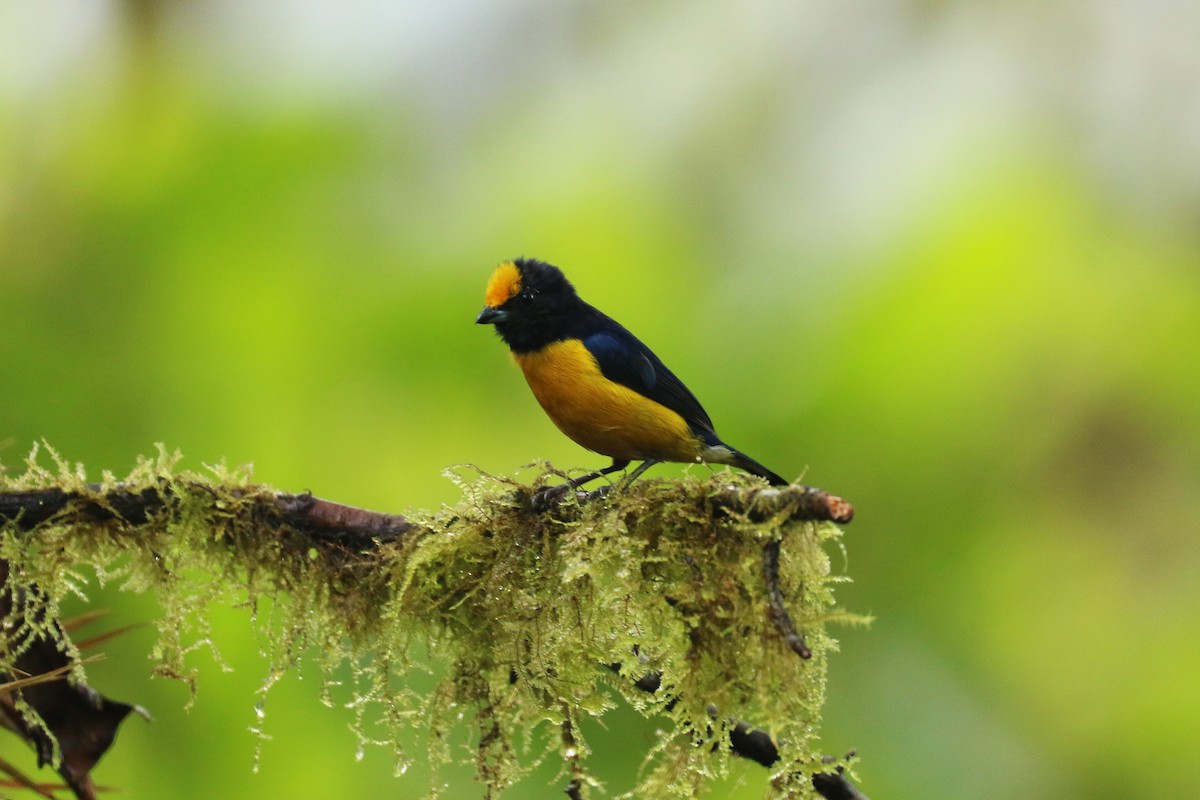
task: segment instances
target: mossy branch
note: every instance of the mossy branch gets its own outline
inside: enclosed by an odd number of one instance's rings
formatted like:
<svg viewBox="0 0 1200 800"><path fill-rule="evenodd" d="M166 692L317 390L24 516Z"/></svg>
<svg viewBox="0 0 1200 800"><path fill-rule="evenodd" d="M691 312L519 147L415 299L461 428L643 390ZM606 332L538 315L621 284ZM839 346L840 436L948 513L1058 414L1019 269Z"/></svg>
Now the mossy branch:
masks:
<svg viewBox="0 0 1200 800"><path fill-rule="evenodd" d="M59 602L95 578L137 591L153 591L165 610L154 652L157 673L195 682L186 656L210 642L204 609L214 602L264 603L271 613L254 618L271 656L267 687L311 653L329 675L344 664L352 670L362 741L369 722L383 722L401 770L410 758L399 746L401 728L415 724L428 730L434 764L451 760L445 735L462 717L451 709L472 709L477 729L476 769L490 796L530 770L518 757L531 737L559 751L573 796L583 797L597 785L585 766L588 749L578 722L609 710L619 697L645 715L670 718L675 732L653 747L633 797L690 795L724 772L731 751L770 766L774 797L859 796L841 775L845 761L829 761L816 750L828 655L835 647L825 624L863 620L835 609L827 543L841 534L832 521L848 521L854 511L843 501L811 487L768 488L756 479L732 473L670 481L645 480L586 503L577 495L538 514L532 498L553 474L548 470L530 486L508 478L454 475L464 494L457 506L402 517L359 509L252 483L248 472L213 467L207 475L177 470L178 455L162 451L119 481L109 474L96 483L52 453L52 471L31 456L22 475L0 474L0 558L10 565L9 583L25 620L57 620ZM417 661L433 661L441 683L432 694L408 690L404 677ZM47 624L36 635L62 637L60 627ZM11 663L14 648L6 646L0 670ZM760 757L738 748L752 739Z"/></svg>

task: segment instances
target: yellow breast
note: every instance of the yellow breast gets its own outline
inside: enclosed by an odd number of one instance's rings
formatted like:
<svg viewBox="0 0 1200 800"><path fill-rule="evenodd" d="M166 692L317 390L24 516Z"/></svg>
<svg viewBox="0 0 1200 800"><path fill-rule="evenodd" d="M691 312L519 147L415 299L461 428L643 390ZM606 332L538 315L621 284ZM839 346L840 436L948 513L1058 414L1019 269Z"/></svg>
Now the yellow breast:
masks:
<svg viewBox="0 0 1200 800"><path fill-rule="evenodd" d="M535 396L547 414L562 432L583 447L616 459L641 460L696 461L700 452L700 443L679 414L604 376L593 356L579 340L567 340L554 343L538 351L514 356Z"/></svg>

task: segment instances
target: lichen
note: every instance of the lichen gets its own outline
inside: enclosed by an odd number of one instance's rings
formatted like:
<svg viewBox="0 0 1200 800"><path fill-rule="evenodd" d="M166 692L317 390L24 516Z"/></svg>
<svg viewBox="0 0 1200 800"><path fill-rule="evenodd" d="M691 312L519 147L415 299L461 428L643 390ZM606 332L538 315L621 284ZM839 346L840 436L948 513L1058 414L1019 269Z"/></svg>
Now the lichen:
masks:
<svg viewBox="0 0 1200 800"><path fill-rule="evenodd" d="M196 684L188 654L213 647L204 609L215 603L248 603L270 662L262 692L312 654L329 678L349 666L359 745L383 744L394 748L400 773L410 758L399 745L405 728L421 727L430 735L427 756L436 767L459 757L444 743L465 724L472 725L477 776L494 795L523 777L547 751L556 752L585 795L596 783L587 772L588 747L579 722L604 715L619 700L674 731L649 751L632 797L691 797L728 768L729 728L739 719L771 732L781 758L772 768L772 797L808 797L810 774L830 769L817 751L829 653L837 649L826 623L861 620L836 609L827 546L841 535L833 524L790 521L786 513L757 522L714 501L718 493L762 487L755 479L733 474L641 481L583 505L570 499L542 514L531 511L531 494L554 477L548 469L530 485L463 467L452 472L463 498L453 507L407 515L421 526L405 536L358 551L326 547L302 531L271 525L261 507L277 490L252 482L249 470L213 467L203 474L178 469L179 454L161 450L120 481L106 474L100 485L88 484L84 471L49 451L53 469L41 466L37 449L18 476L0 471L0 489L7 492L57 488L101 498L115 486L131 492L156 487L167 500L146 520L80 518L67 509L28 532L9 522L0 529L0 557L11 563L11 585L42 613L24 615L26 620L54 619L63 597L85 594L88 573L132 591L153 592L163 609L152 654L156 673ZM780 580L791 616L809 641L812 659L797 658L772 621L762 569L762 547L771 539L781 539ZM423 695L404 687L402 676L429 663L439 684ZM640 690L635 681L651 672L662 673L657 692ZM0 666L10 663L20 641L10 638ZM38 632L59 635L57 626L45 625Z"/></svg>

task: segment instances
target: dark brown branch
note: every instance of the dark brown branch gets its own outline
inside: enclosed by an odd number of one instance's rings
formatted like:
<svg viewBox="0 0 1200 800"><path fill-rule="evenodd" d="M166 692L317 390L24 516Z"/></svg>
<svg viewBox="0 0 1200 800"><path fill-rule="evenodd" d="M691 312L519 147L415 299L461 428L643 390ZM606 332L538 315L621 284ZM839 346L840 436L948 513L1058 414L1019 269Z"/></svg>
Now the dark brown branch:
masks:
<svg viewBox="0 0 1200 800"><path fill-rule="evenodd" d="M829 773L820 773L813 776L812 783L817 793L828 800L870 800L867 796L860 791L844 776L842 767L838 766L835 772Z"/></svg>
<svg viewBox="0 0 1200 800"><path fill-rule="evenodd" d="M56 516L66 525L73 514L89 521L105 521L119 518L131 524L142 524L164 509L172 495L181 488L190 491L208 491L202 483L180 485L164 483L136 491L119 486L105 490L98 484L89 484L85 490L67 491L58 488L0 493L0 520L14 521L19 530L28 531ZM391 541L421 527L401 516L352 507L305 494L244 495L261 503L253 513L275 526L285 525L308 534L319 544L332 544L356 550L371 549L376 543Z"/></svg>
<svg viewBox="0 0 1200 800"><path fill-rule="evenodd" d="M801 634L796 631L794 623L784 603L784 599L779 580L779 560L782 541L775 539L763 546L763 572L768 594L771 617L783 635L789 647L803 659L810 659L812 654Z"/></svg>
<svg viewBox="0 0 1200 800"><path fill-rule="evenodd" d="M780 760L778 749L768 733L759 729L751 728L747 723L738 721L730 732L731 753L756 762L765 767L771 767ZM843 766L837 765L833 771L814 774L812 778L812 784L815 791L828 800L869 800L843 775ZM851 753L846 756L847 760L855 754ZM827 761L837 760L827 757Z"/></svg>
<svg viewBox="0 0 1200 800"><path fill-rule="evenodd" d="M731 751L736 755L746 758L767 767L773 766L779 759L778 749L768 733L759 729L751 728L747 723L738 721L730 732ZM821 796L830 800L870 800L845 777L843 766L837 765L833 771L814 774L812 780L813 789ZM852 752L845 755L846 761L856 755ZM827 757L828 762L837 760Z"/></svg>
<svg viewBox="0 0 1200 800"><path fill-rule="evenodd" d="M733 754L770 768L779 761L780 757L777 745L766 731L754 728L744 721L736 721L730 732L730 749ZM829 800L869 800L843 774L843 769L839 764L833 772L819 773L813 776L812 782L815 792ZM633 684L637 689L653 694L660 688L662 675L658 672L647 672ZM574 800L579 796L571 793L573 788L578 793L578 781L572 781L567 788L567 794ZM619 673L622 664L609 664L610 669ZM710 707L710 712L716 714L716 709Z"/></svg>
<svg viewBox="0 0 1200 800"><path fill-rule="evenodd" d="M574 729L569 710L564 707L561 725L561 735L564 751L564 755L570 767L572 778L563 791L570 800L583 800L583 783L581 774L579 746L574 733Z"/></svg>
<svg viewBox="0 0 1200 800"><path fill-rule="evenodd" d="M767 732L753 728L745 722L737 721L730 733L731 752L735 755L755 762L765 767L774 766L780 758L777 746ZM812 782L814 790L821 796L830 800L869 800L843 774L843 769L839 764L833 772L824 772L813 775Z"/></svg>
<svg viewBox="0 0 1200 800"><path fill-rule="evenodd" d="M275 495L275 502L283 522L311 534L318 539L336 541L341 544L359 549L369 549L373 543L385 543L399 538L416 530L422 530L423 526L409 521L401 515L372 511L317 498L308 493L298 495L282 494Z"/></svg>
<svg viewBox="0 0 1200 800"><path fill-rule="evenodd" d="M819 488L798 484L781 487L765 487L748 491L730 485L716 496L717 507L744 513L752 522L759 522L786 512L789 519L798 521L803 520L826 521L844 524L852 521L855 508L848 502Z"/></svg>
<svg viewBox="0 0 1200 800"><path fill-rule="evenodd" d="M734 727L730 732L731 751L738 756L755 762L765 767L773 766L780 758L776 745L768 733L759 729L752 728L747 722L737 721Z"/></svg>
<svg viewBox="0 0 1200 800"><path fill-rule="evenodd" d="M843 524L852 522L855 508L847 501L816 487L794 484L781 487L766 487L750 489L729 485L714 496L715 506L722 511L742 514L752 522L761 522L781 514L793 521L826 521ZM569 491L570 485L559 485L535 492L530 499L530 508L535 513L541 513L553 508L556 502ZM577 496L581 502L611 496L613 486L606 486L592 492L578 491Z"/></svg>
<svg viewBox="0 0 1200 800"><path fill-rule="evenodd" d="M90 521L117 519L140 525L163 509L171 494L181 487L190 491L207 491L202 483L164 484L135 490L118 485L105 490L100 484L88 484L85 490L69 491L57 488L0 493L0 520L15 521L19 530L28 531L59 513L76 514ZM274 495L260 495L264 506L257 511L276 521L309 533L316 539L358 549L368 549L376 542L393 540L419 527L402 516L372 511L317 498L308 493L296 494L279 493ZM815 487L795 485L789 487L753 489L748 492L731 486L716 495L717 508L745 514L751 521L761 521L784 512L791 519L847 523L853 519L853 506L844 500Z"/></svg>
<svg viewBox="0 0 1200 800"><path fill-rule="evenodd" d="M107 488L95 483L76 490L53 488L15 492L0 492L0 521L12 521L18 530L29 531L48 521L67 526L74 520L89 522L116 520L140 525L166 510L184 494L213 494L213 488L200 481L164 481L138 490L119 485ZM301 533L330 552L362 552L426 528L399 515L371 511L317 498L310 494L270 493L250 487L244 490L224 490L254 505L250 512L267 527ZM712 499L716 508L757 523L782 516L789 520L849 523L855 511L849 502L816 488L799 485L745 489L731 484L721 488ZM804 659L812 655L787 612L779 582L780 541L774 540L763 547L763 574L767 585L771 616L789 646ZM730 733L731 752L767 767L779 762L779 750L769 734L738 721ZM812 783L818 794L831 800L867 800L842 774L841 765L814 776ZM648 692L658 691L661 676L652 672L636 682L638 688ZM565 790L569 798L581 797L583 786L577 774ZM569 721L564 723L564 742L573 736Z"/></svg>
<svg viewBox="0 0 1200 800"><path fill-rule="evenodd" d="M75 504L71 510L90 521L113 519L118 516L134 524L142 523L163 507L159 491L152 487L138 492L122 489L106 492L101 496L99 485L89 485L88 492L71 492L56 488L0 493L0 520L14 521L19 531L29 531Z"/></svg>

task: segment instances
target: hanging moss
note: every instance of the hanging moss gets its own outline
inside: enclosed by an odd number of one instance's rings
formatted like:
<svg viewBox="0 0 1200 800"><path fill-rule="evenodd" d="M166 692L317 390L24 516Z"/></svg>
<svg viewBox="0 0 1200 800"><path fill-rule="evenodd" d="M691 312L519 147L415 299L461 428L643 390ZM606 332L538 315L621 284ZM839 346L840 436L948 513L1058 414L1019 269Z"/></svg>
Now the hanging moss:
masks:
<svg viewBox="0 0 1200 800"><path fill-rule="evenodd" d="M531 486L464 467L451 475L463 492L458 504L433 513L410 512L405 534L351 547L279 520L276 489L252 483L248 471L211 467L206 475L177 469L180 456L161 450L120 481L106 473L98 485L51 451L49 469L33 453L21 474L0 473L3 493L57 489L76 499L36 525L9 520L0 531L0 558L9 561L12 587L38 587L21 595L48 615L25 613L25 620L56 619L62 598L81 593L89 575L132 591L153 592L163 609L153 654L156 673L193 683L196 677L184 662L192 651L212 646L205 610L212 603L246 602L270 607L270 614L252 616L270 658L267 687L314 653L327 676L347 665L353 673L359 741L376 741L381 722L402 770L411 755L400 750L402 729L414 726L427 730L435 768L455 757L444 742L463 724L473 723L477 774L490 793L498 793L531 770L538 736L558 754L584 797L593 783L587 771L589 748L578 723L602 715L619 699L675 731L652 748L632 797L690 797L727 770L729 730L740 719L772 733L781 757L773 766L773 797L808 797L811 774L830 770L817 751L829 653L837 649L826 624L863 620L836 609L827 547L841 535L834 524L795 520L786 506L766 516L755 505L762 481L736 474L643 481L583 504L570 499L541 514L530 509L533 493L554 476L548 471ZM781 539L780 582L789 611L813 653L806 661L792 652L772 618L762 570L763 544ZM427 696L396 687L417 662L434 661L441 683ZM112 500L116 496L154 499L147 513L133 514ZM657 692L636 685L648 673L662 674ZM0 665L10 664L19 642L11 638ZM37 632L59 636L55 626Z"/></svg>

